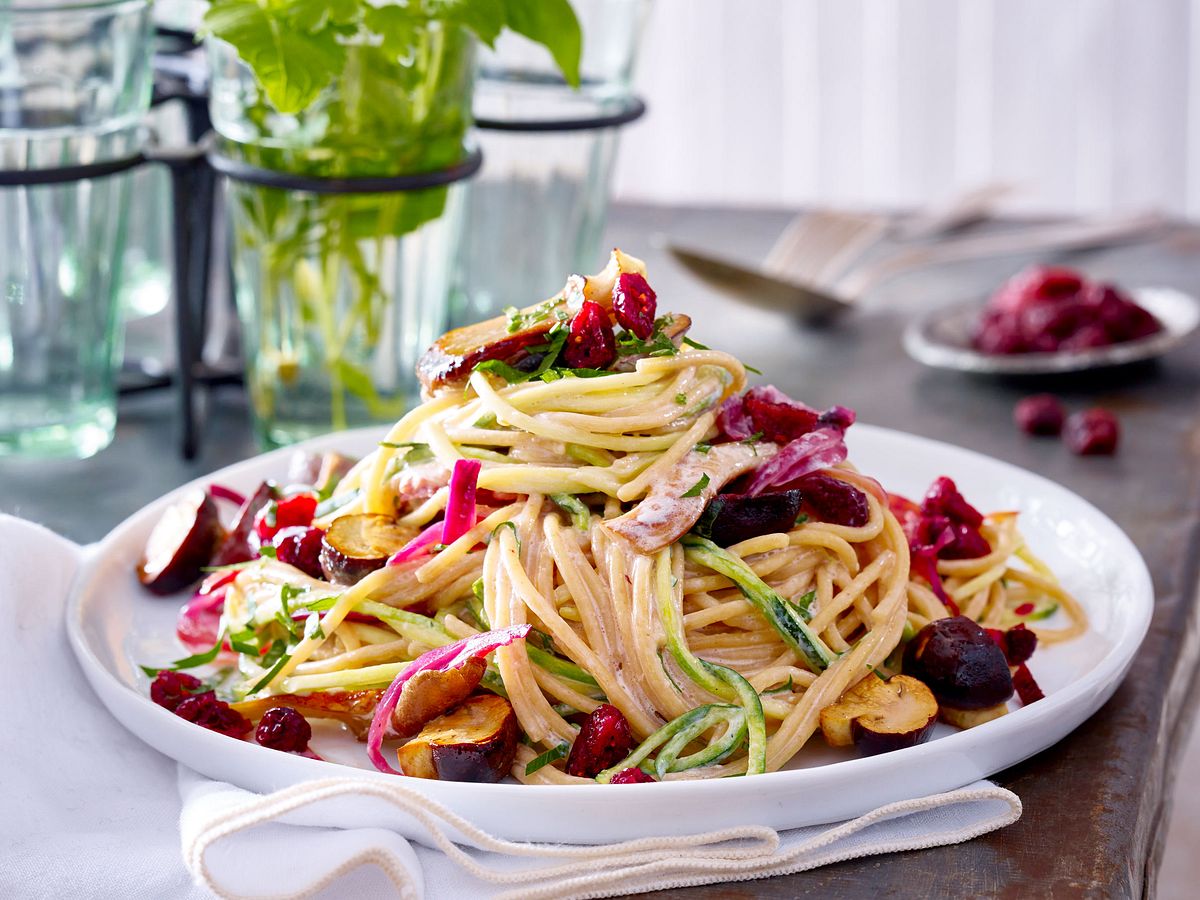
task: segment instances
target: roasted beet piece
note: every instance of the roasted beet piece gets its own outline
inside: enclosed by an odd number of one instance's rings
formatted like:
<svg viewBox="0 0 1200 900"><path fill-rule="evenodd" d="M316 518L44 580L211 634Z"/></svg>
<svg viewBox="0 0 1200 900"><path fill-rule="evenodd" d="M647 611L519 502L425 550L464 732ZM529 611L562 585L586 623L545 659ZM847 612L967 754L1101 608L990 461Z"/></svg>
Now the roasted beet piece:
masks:
<svg viewBox="0 0 1200 900"><path fill-rule="evenodd" d="M798 489L783 492L752 497L743 495L723 494L711 500L693 529L696 533L709 538L724 548L757 536L791 530L801 510L802 494Z"/></svg>
<svg viewBox="0 0 1200 900"><path fill-rule="evenodd" d="M642 275L633 271L620 274L614 284L612 296L614 313L617 321L621 326L643 340L648 339L652 333L657 309L656 294Z"/></svg>
<svg viewBox="0 0 1200 900"><path fill-rule="evenodd" d="M1004 632L1004 641L1001 646L1010 665L1019 665L1027 662L1036 649L1038 641L1036 633L1020 623Z"/></svg>
<svg viewBox="0 0 1200 900"><path fill-rule="evenodd" d="M174 712L183 700L189 697L202 692L203 684L199 679L186 673L170 670L163 670L158 672L150 687L150 697L154 703Z"/></svg>
<svg viewBox="0 0 1200 900"><path fill-rule="evenodd" d="M566 772L573 776L591 778L625 758L635 746L634 737L626 719L619 709L609 704L601 704L589 716L582 726L573 744L566 765Z"/></svg>
<svg viewBox="0 0 1200 900"><path fill-rule="evenodd" d="M903 672L922 681L930 688L941 705L959 710L978 710L1004 703L1013 693L1013 681L1005 655L983 628L964 615L930 621L906 646L903 661Z"/></svg>
<svg viewBox="0 0 1200 900"><path fill-rule="evenodd" d="M224 701L219 700L211 690L185 698L175 709L175 714L188 721L230 737L241 738L251 730L252 724L243 716Z"/></svg>
<svg viewBox="0 0 1200 900"><path fill-rule="evenodd" d="M749 389L744 398L744 406L757 432L761 433L764 439L783 444L802 436L815 429L820 415L818 411L790 399L773 387Z"/></svg>
<svg viewBox="0 0 1200 900"><path fill-rule="evenodd" d="M865 493L854 486L832 476L817 472L805 476L789 484L790 488L798 489L803 499L801 510L815 520L850 527L863 527L870 519L870 508Z"/></svg>
<svg viewBox="0 0 1200 900"><path fill-rule="evenodd" d="M1119 422L1113 413L1103 408L1094 408L1074 414L1067 419L1064 429L1064 440L1069 450L1076 455L1112 455L1116 450L1119 441L1120 431Z"/></svg>
<svg viewBox="0 0 1200 900"><path fill-rule="evenodd" d="M257 536L254 531L255 521L259 513L275 496L275 486L269 482L262 482L253 494L248 497L239 510L229 533L213 558L212 565L221 566L244 562L253 559L257 552L257 543L252 546L251 541L257 542Z"/></svg>
<svg viewBox="0 0 1200 900"><path fill-rule="evenodd" d="M276 550L276 560L291 565L313 578L322 579L323 575L320 558L325 532L320 528L301 526L289 526L279 530L273 538L272 543Z"/></svg>
<svg viewBox="0 0 1200 900"><path fill-rule="evenodd" d="M1020 663L1013 674L1014 687L1023 706L1027 706L1036 701L1044 698L1044 694L1026 664Z"/></svg>
<svg viewBox="0 0 1200 900"><path fill-rule="evenodd" d="M654 783L656 779L646 773L639 768L635 767L630 767L619 772L612 776L609 783L616 784Z"/></svg>
<svg viewBox="0 0 1200 900"><path fill-rule="evenodd" d="M617 358L614 330L607 311L596 302L585 300L571 321L568 335L563 351L563 358L571 368L607 369Z"/></svg>
<svg viewBox="0 0 1200 900"><path fill-rule="evenodd" d="M311 726L302 714L288 706L279 706L268 709L263 715L255 732L255 739L262 746L286 752L300 752L306 749L312 736Z"/></svg>
<svg viewBox="0 0 1200 900"><path fill-rule="evenodd" d="M974 559L987 555L991 552L991 547L986 540L977 529L960 522L949 522L948 526L953 534L953 539L942 548L938 554L939 558L951 560Z"/></svg>
<svg viewBox="0 0 1200 900"><path fill-rule="evenodd" d="M1052 394L1038 394L1024 398L1017 403L1014 409L1014 419L1018 427L1024 432L1031 435L1056 436L1061 433L1065 416L1065 410L1062 403Z"/></svg>

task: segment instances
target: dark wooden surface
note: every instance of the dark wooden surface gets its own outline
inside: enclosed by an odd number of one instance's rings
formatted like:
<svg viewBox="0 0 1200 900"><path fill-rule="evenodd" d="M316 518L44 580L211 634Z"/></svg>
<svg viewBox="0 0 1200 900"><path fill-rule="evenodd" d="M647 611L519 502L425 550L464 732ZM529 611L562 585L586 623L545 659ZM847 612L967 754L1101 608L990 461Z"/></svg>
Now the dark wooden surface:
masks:
<svg viewBox="0 0 1200 900"><path fill-rule="evenodd" d="M1123 686L1103 709L1063 743L996 777L1021 796L1026 811L1018 824L965 845L846 863L778 879L654 894L654 898L785 897L813 894L825 897L1134 897L1153 894L1178 748L1189 727L1187 712L1200 649L1195 616L1200 558L1200 335L1156 365L1033 385L933 372L907 359L899 343L902 325L913 312L966 297L980 296L1024 261L1009 259L950 266L897 279L870 296L862 311L820 331L805 329L782 315L733 305L691 279L655 249L655 234L668 233L748 259L762 255L788 216L772 212L621 208L611 217L610 240L646 260L663 303L694 316L697 339L724 347L769 374L771 382L816 406L840 403L857 408L861 420L966 446L1042 473L1093 501L1129 533L1153 572L1157 601L1150 633ZM121 403L117 442L91 461L62 463L0 461L0 509L42 522L79 541L95 540L128 514L177 484L254 453L243 402L236 390L214 392L208 431L200 459L186 465L175 455L174 405L168 396L141 395ZM1056 442L1027 440L1010 423L1013 402L1034 389L1053 389L1073 405L1102 404L1121 414L1124 444L1117 458L1075 459ZM1130 285L1166 284L1200 295L1200 231L1177 225L1150 242L1067 258L1092 274Z"/></svg>

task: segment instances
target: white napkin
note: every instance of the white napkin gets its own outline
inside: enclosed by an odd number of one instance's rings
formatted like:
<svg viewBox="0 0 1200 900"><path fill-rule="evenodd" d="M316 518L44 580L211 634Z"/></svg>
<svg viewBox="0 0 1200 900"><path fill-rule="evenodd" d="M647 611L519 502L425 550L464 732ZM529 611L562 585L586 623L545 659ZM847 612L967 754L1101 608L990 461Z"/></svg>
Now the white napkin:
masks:
<svg viewBox="0 0 1200 900"><path fill-rule="evenodd" d="M215 894L225 897L384 896L436 900L461 897L580 898L756 878L805 870L850 858L961 842L1017 821L1022 811L1016 794L985 781L945 794L892 804L850 822L783 832L759 826L598 847L517 844L494 839L421 795L401 779L386 784L339 777L293 786L266 797L210 780L174 764L117 725L87 686L66 642L63 621L64 598L80 557L80 548L37 526L0 514L0 614L16 628L14 638L0 660L0 675L11 688L0 743L5 763L0 772L0 837L5 848L0 873L0 896L43 897L78 896L185 897ZM375 827L350 829L320 827L322 805L359 794L423 821L433 848L410 843L394 831ZM466 836L474 848L460 848L443 835L448 831Z"/></svg>

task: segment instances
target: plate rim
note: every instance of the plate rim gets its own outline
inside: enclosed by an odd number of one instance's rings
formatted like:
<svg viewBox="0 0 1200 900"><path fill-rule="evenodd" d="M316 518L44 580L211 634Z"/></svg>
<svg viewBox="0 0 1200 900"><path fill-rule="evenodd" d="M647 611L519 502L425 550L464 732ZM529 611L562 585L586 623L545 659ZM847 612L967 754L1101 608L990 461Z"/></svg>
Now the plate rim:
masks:
<svg viewBox="0 0 1200 900"><path fill-rule="evenodd" d="M1129 574L1137 602L1128 627L1084 676L1050 695L1052 703L1021 707L979 728L961 731L900 751L767 774L763 779L687 780L628 786L622 796L630 799L651 797L663 800L682 799L704 785L702 799L715 803L745 794L747 784L759 784L776 793L804 791L829 780L865 784L903 763L906 768L920 767L927 758L950 754L968 757L988 744L999 745L1057 716L1068 719L1080 708L1089 707L1082 719L1046 744L1035 738L1028 752L988 771L983 778L1058 743L1109 699L1127 672L1149 628L1154 606L1154 584L1141 553L1121 528L1087 499L1039 474L980 452L907 432L860 423L856 432L875 440L899 440L919 449L947 451L1032 479L1037 486L1068 494L1138 563ZM230 742L225 736L199 729L155 704L102 662L85 635L84 616L89 583L120 540L121 534L142 517L189 489L208 484L235 468L284 458L297 450L327 448L353 439L366 440L383 432L381 428L369 427L322 435L288 447L262 453L193 479L140 508L114 527L100 542L90 545L71 587L65 612L69 643L90 684L117 721L146 743L186 765L190 764L159 746L179 739L196 748L197 759L212 752L239 755L247 761L263 759L260 754L274 752L246 741ZM579 785L478 784L419 780L416 786L427 796L454 808L464 801L478 806L497 801L570 798L570 806L577 809L602 801L603 792L581 790ZM337 777L391 780L396 776L332 762L281 755L277 772L303 773L302 778L282 774L281 783ZM152 739L113 708L132 706L145 714L139 721L152 720L164 738Z"/></svg>

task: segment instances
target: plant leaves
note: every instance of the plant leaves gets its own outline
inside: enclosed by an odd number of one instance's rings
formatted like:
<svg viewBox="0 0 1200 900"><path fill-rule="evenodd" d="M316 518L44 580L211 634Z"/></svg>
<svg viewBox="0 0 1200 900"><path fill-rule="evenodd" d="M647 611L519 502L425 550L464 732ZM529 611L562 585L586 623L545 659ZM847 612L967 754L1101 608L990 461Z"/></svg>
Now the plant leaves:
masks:
<svg viewBox="0 0 1200 900"><path fill-rule="evenodd" d="M580 83L580 62L582 51L582 34L579 22L568 0L505 0L507 11L507 23L510 28L547 48L569 84L577 88Z"/></svg>
<svg viewBox="0 0 1200 900"><path fill-rule="evenodd" d="M276 10L262 7L254 0L215 0L205 14L204 25L210 34L231 44L250 67L275 109L282 113L296 113L306 108L343 68L347 53L333 31L307 32L295 27Z"/></svg>

